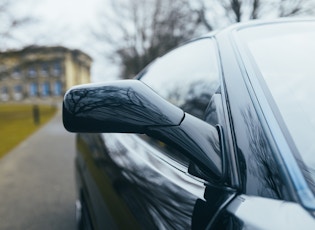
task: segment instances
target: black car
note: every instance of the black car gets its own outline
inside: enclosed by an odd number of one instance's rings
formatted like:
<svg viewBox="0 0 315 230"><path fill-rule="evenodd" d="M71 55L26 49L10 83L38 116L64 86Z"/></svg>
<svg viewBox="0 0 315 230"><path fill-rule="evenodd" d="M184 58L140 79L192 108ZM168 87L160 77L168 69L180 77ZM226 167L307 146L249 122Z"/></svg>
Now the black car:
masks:
<svg viewBox="0 0 315 230"><path fill-rule="evenodd" d="M224 30L206 35L188 42L157 59L132 80L124 80L78 86L69 90L64 97L63 110L63 121L66 129L77 134L76 176L78 193L77 216L79 227L85 229L315 229L315 89L315 19L283 19L274 21L262 21L236 25Z"/></svg>

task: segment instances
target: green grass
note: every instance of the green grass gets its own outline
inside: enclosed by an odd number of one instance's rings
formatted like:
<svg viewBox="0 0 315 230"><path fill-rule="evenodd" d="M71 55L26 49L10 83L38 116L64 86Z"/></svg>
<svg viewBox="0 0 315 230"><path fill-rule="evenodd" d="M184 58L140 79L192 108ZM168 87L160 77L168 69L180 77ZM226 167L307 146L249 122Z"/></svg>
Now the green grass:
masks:
<svg viewBox="0 0 315 230"><path fill-rule="evenodd" d="M40 117L40 125L34 125L33 114L33 105L27 105L5 104L0 104L0 138L1 142L0 147L0 158L2 157L30 135L38 129L48 121L54 116L57 110L56 108L48 105L39 105Z"/></svg>

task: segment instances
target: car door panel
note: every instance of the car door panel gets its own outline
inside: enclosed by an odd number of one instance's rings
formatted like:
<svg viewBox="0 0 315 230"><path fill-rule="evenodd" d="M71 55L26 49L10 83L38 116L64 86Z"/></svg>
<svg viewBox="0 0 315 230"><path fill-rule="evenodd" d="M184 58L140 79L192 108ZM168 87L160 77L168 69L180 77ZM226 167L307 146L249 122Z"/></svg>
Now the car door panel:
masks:
<svg viewBox="0 0 315 230"><path fill-rule="evenodd" d="M184 167L176 162L166 158L165 155L154 149L139 137L134 135L126 134L104 134L96 137L95 134L84 134L91 135L84 155L90 155L86 162L92 161L91 165L87 165L88 170L85 174L89 197L94 210L100 210L90 214L95 216L92 219L97 229L111 228L125 229L131 226L135 228L158 229L185 229L189 228L200 229L200 226L206 227L210 222L215 213L225 200L232 196L234 192L230 191L226 191L207 185L205 181L194 177L188 174ZM108 212L101 211L102 210L108 210ZM99 140L103 140L102 144Z"/></svg>

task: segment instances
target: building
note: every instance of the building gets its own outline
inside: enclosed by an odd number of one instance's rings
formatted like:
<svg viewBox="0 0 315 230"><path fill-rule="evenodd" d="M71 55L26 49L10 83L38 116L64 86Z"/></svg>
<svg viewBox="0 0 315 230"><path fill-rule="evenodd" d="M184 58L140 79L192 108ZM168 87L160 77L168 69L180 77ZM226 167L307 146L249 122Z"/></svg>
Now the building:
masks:
<svg viewBox="0 0 315 230"><path fill-rule="evenodd" d="M79 50L71 50L67 48L59 46L55 47L30 46L21 50L17 50L4 52L0 52L0 102L9 102L13 101L30 102L36 100L61 100L67 89L74 85L88 83L90 82L90 70L92 61L91 57Z"/></svg>

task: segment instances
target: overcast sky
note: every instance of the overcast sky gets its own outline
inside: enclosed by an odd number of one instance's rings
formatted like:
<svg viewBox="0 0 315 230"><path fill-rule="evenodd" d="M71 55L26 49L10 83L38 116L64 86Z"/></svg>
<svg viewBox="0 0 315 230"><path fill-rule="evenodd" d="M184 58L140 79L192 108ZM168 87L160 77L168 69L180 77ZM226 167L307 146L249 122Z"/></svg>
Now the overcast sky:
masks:
<svg viewBox="0 0 315 230"><path fill-rule="evenodd" d="M106 7L106 0L10 0L15 3L14 13L25 16L30 16L36 20L36 22L29 25L23 30L16 34L19 40L8 44L12 48L18 48L24 45L36 44L39 45L62 45L72 49L79 49L89 54L94 60L94 64L92 70L92 75L93 81L109 80L115 78L117 71L113 64L108 62L103 58L101 56L96 49L94 40L91 35L92 27L96 25L101 12L100 9Z"/></svg>
<svg viewBox="0 0 315 230"><path fill-rule="evenodd" d="M61 45L73 49L79 49L87 53L95 60L92 69L92 81L98 81L111 80L117 78L117 68L100 54L97 44L98 44L91 34L92 29L97 26L99 20L102 12L104 13L107 10L108 0L9 0L14 6L14 14L25 16L29 16L38 21L31 24L24 29L16 34L20 41L14 41L9 44L5 44L10 48L21 48L21 46L34 44L39 45ZM108 10L106 14L110 13Z"/></svg>

